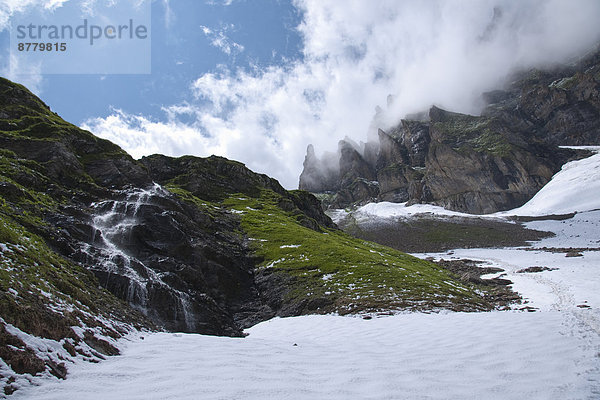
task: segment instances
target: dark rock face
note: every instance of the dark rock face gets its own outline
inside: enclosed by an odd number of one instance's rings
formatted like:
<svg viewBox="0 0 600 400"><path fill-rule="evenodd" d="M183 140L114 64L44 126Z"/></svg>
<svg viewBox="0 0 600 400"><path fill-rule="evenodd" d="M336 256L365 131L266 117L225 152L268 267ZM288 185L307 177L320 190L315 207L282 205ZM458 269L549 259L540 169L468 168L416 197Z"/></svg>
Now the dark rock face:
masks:
<svg viewBox="0 0 600 400"><path fill-rule="evenodd" d="M428 118L417 114L414 120L403 120L397 125L386 130L378 129L379 145L373 144L361 153L354 146L341 145L339 154L340 178L332 185L324 184L331 178L313 162L312 174L321 174L320 187L305 185L309 191L334 193L323 206L338 208L374 201L432 203L454 210L480 214L515 208L525 203L547 183L566 161L587 155L586 153L560 149L558 145L599 145L600 138L600 52L595 52L574 66L562 67L547 71L532 71L520 75L507 89L484 93L483 98L488 105L478 117L449 112L433 106L430 110ZM371 161L375 147L378 151L375 164ZM304 172L300 180L301 187L305 182ZM317 159L311 146L311 159Z"/></svg>
<svg viewBox="0 0 600 400"><path fill-rule="evenodd" d="M597 145L600 135L600 52L596 51L584 58L576 65L556 68L545 71L533 70L516 80L505 91L498 91L483 96L488 104L482 115L500 116L507 121L519 123L523 126L528 125L538 138L552 145Z"/></svg>
<svg viewBox="0 0 600 400"><path fill-rule="evenodd" d="M114 200L105 200L93 207L92 217L88 224L93 235L88 234L89 230L72 229L73 224L65 224L65 229L80 243L89 244L77 247L71 257L94 272L103 286L141 311L159 325L171 331L200 332L212 334L240 335L239 328L245 327L245 320L237 318L236 312L260 310L258 297L254 287L252 271L253 267L248 251L241 237L232 234L240 226L234 216L215 210L211 213L187 204L158 186L143 190L127 190Z"/></svg>
<svg viewBox="0 0 600 400"><path fill-rule="evenodd" d="M29 203L37 200L16 185L22 185L48 195L52 206L39 208L29 229L44 239L52 249L65 258L92 271L100 285L141 312L157 326L169 330L221 335L240 336L243 329L273 316L279 311L270 299L277 298L277 282L267 277L255 277L255 261L240 225L240 218L220 205L221 201L235 194L259 197L262 190L270 190L282 196L280 207L296 214L298 223L315 230L336 226L322 211L318 200L305 191L287 192L275 179L251 171L242 164L219 157L200 158L190 157L173 158L157 155L135 160L117 146L63 121L42 102L23 87L2 79L0 83L0 146L2 151L21 160L35 170L35 174L12 174L14 181L0 182L3 198L19 201L29 195Z"/></svg>
<svg viewBox="0 0 600 400"><path fill-rule="evenodd" d="M346 186L353 183L358 178L362 178L368 180L375 180L375 174L366 160L362 156L352 143L351 143L346 140L339 141L338 152L340 156L339 162L340 170L340 182L341 186Z"/></svg>
<svg viewBox="0 0 600 400"><path fill-rule="evenodd" d="M425 184L429 189L434 203L455 210L481 214L512 208L522 205L549 181L571 154L568 150L553 149L548 145L536 142L527 137L526 133L521 133L509 128L501 121L493 118L475 117L452 113L433 107L430 113L431 122L430 127L431 141L426 161L427 166Z"/></svg>
<svg viewBox="0 0 600 400"><path fill-rule="evenodd" d="M328 190L335 190L338 188L339 172L339 165L335 165L338 163L328 163L326 159L321 160L316 157L313 145L308 145L307 152L304 162L304 168L300 178L299 189L317 193L324 192ZM337 157L331 155L330 159L337 161Z"/></svg>

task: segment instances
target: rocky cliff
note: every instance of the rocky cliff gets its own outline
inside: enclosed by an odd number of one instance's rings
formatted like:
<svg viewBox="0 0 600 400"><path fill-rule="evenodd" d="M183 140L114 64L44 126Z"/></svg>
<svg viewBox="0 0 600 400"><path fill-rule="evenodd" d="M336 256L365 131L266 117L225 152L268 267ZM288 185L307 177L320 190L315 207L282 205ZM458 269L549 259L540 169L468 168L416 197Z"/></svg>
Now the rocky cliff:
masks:
<svg viewBox="0 0 600 400"><path fill-rule="evenodd" d="M319 201L306 191L285 191L274 178L252 172L241 163L214 156L206 158L155 155L135 160L117 146L63 120L24 87L0 78L0 318L0 381L8 394L21 375L49 372L64 379L69 361L75 358L93 361L118 353L115 340L134 330L158 329L242 337L244 328L272 317L335 312L343 314L403 310L489 310L496 306L487 295L488 288L456 279L443 268L386 247L350 237L339 230L323 212ZM342 179L345 185L362 178L369 189L376 172L350 143L343 148Z"/></svg>
<svg viewBox="0 0 600 400"><path fill-rule="evenodd" d="M574 65L556 67L546 70L535 70L517 74L514 81L504 89L483 94L483 98L487 105L479 116L464 115L443 110L433 106L425 118L401 120L399 124L391 128L379 129L377 141L371 141L362 147L351 145L347 139L340 141L337 158L338 168L325 171L321 167L312 147L305 161L305 167L300 179L300 189L323 194L324 206L338 208L375 201L431 203L455 210L478 214L510 209L522 205L547 183L566 161L584 154L557 147L571 145L598 145L600 141L600 52L593 52ZM377 156L373 158L373 149L377 149Z"/></svg>

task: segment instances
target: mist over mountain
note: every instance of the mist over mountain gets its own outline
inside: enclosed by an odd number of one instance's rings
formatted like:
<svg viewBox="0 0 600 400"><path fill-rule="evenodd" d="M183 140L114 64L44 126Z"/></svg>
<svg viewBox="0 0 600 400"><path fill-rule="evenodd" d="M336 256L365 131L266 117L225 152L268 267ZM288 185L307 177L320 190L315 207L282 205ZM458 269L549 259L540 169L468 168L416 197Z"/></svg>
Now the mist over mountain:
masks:
<svg viewBox="0 0 600 400"><path fill-rule="evenodd" d="M375 201L383 201L436 204L454 210L472 213L490 213L520 207L545 185L567 160L585 155L558 146L597 145L600 139L600 51L596 49L574 64L544 69L535 69L515 75L512 83L501 89L484 93L481 97L487 104L480 116L455 113L433 106L428 111L409 116L390 128L385 128L385 120L393 110L394 100L391 96L386 109L378 109L368 130L369 141L358 144L347 137L339 142L338 152L318 157L312 145L308 147L299 184L301 189L321 194L325 207L339 208Z"/></svg>

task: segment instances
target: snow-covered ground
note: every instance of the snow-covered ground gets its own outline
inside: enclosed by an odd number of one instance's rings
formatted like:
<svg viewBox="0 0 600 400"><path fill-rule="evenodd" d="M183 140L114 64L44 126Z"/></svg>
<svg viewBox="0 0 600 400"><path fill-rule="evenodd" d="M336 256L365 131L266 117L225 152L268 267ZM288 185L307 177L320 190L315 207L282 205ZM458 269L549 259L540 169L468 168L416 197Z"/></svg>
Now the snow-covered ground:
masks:
<svg viewBox="0 0 600 400"><path fill-rule="evenodd" d="M439 254L419 254L424 257L480 259L505 269L507 276L536 312L515 311L482 313L403 314L366 320L354 317L312 316L271 320L247 330L249 336L243 339L164 333L132 336L123 346L123 354L97 364L81 362L71 367L67 381L47 380L39 387L25 387L13 395L17 399L393 399L600 399L600 250L600 156L596 155L587 159L568 164L531 202L512 214L562 214L579 210L574 218L562 221L537 221L526 224L531 228L553 231L557 236L533 244L533 250L511 248L456 250ZM382 217L397 218L399 212L409 215L397 207L371 205L367 210ZM535 273L520 273L516 271L535 266L553 269ZM568 258L564 249L571 247L579 249ZM427 212L437 212L428 206Z"/></svg>
<svg viewBox="0 0 600 400"><path fill-rule="evenodd" d="M314 316L272 320L253 327L245 340L185 334L155 334L128 343L123 356L113 357L99 364L83 364L73 369L67 381L47 383L40 387L21 390L14 397L21 399L229 399L508 399L592 399L597 385L598 359L576 327L568 326L562 313L554 311L542 313L504 312L469 314L460 313L435 315L411 314L369 320L331 316Z"/></svg>

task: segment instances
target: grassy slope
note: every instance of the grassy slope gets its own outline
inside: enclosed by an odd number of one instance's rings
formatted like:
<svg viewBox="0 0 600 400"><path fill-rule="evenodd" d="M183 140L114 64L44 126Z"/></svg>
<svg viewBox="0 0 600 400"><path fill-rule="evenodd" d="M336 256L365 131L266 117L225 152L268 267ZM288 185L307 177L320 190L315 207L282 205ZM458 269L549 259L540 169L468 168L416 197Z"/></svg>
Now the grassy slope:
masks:
<svg viewBox="0 0 600 400"><path fill-rule="evenodd" d="M420 310L424 311L445 308L456 310L485 310L491 308L474 287L457 281L444 270L436 265L381 245L354 238L338 230L324 229L319 232L305 227L298 223L298 213L283 211L279 206L279 195L269 190L263 190L259 199L235 194L223 202L225 206L241 216L241 226L247 235L256 254L262 260L258 269L271 269L294 276L293 287L287 292L288 300L308 298L313 299L323 299L322 303L331 305L320 311L335 311L341 313L404 310Z"/></svg>

